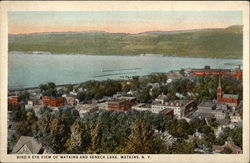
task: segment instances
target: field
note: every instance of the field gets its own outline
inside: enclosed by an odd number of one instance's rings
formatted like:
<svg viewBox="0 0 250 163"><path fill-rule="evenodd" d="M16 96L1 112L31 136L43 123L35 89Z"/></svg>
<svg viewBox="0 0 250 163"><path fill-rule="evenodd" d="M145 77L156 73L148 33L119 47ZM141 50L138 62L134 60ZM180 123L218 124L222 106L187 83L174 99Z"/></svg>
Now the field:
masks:
<svg viewBox="0 0 250 163"><path fill-rule="evenodd" d="M161 54L165 56L195 57L214 58L242 59L243 53L243 26L231 26L224 29L208 29L188 31L171 32L155 31L136 34L116 33L110 33L98 31L86 32L80 32L76 33L72 32L58 33L24 34L20 35L9 35L9 51L22 51L26 52L41 51L47 51L53 53L76 54L105 55L128 55L151 54Z"/></svg>

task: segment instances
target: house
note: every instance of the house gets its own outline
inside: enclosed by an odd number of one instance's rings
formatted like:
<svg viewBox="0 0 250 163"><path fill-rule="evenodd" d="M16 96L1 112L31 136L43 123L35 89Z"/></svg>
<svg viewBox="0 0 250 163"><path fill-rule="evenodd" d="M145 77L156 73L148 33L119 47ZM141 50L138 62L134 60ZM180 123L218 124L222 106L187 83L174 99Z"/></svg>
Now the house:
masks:
<svg viewBox="0 0 250 163"><path fill-rule="evenodd" d="M131 91L131 90L127 92L127 95L130 95L135 97L139 95L139 92L137 91Z"/></svg>
<svg viewBox="0 0 250 163"><path fill-rule="evenodd" d="M115 98L122 97L122 96L126 96L128 94L125 92L118 92L112 96Z"/></svg>
<svg viewBox="0 0 250 163"><path fill-rule="evenodd" d="M169 100L169 99L166 95L162 94L158 96L155 100L157 102L161 102L159 103L163 104Z"/></svg>
<svg viewBox="0 0 250 163"><path fill-rule="evenodd" d="M199 118L199 119L210 118L214 118L214 114L211 112L200 112L197 110L195 111L190 114L186 116L186 120L188 121L193 120ZM187 120L188 117L189 120Z"/></svg>
<svg viewBox="0 0 250 163"><path fill-rule="evenodd" d="M173 80L177 80L182 78L183 77L182 73L181 75L179 71L169 71L167 74L168 79L171 79L171 83Z"/></svg>
<svg viewBox="0 0 250 163"><path fill-rule="evenodd" d="M243 152L241 148L239 146L235 145L233 141L226 141L224 145L220 146L221 145L212 145L212 149L213 153L221 153L225 148L229 148L232 152L232 154L242 154Z"/></svg>
<svg viewBox="0 0 250 163"><path fill-rule="evenodd" d="M228 104L224 103L217 103L216 108L216 109L220 109L223 110L228 111L229 107Z"/></svg>
<svg viewBox="0 0 250 163"><path fill-rule="evenodd" d="M194 111L194 101L192 100L176 100L172 102L170 102L164 103L169 106L174 106L174 115L178 118L180 118L178 119L182 118L188 114Z"/></svg>
<svg viewBox="0 0 250 163"><path fill-rule="evenodd" d="M31 99L29 100L28 100L26 105L25 106L26 110L27 109L33 108L34 105L38 105L39 103L39 99Z"/></svg>
<svg viewBox="0 0 250 163"><path fill-rule="evenodd" d="M197 112L204 113L211 113L213 109L214 111L216 108L216 104L212 101L205 101L201 103L196 107L198 108Z"/></svg>
<svg viewBox="0 0 250 163"><path fill-rule="evenodd" d="M78 110L80 117L81 117L85 116L83 115L89 112L94 112L98 110L99 108L97 104L79 104L75 107L76 109L77 110Z"/></svg>
<svg viewBox="0 0 250 163"><path fill-rule="evenodd" d="M230 116L230 121L234 123L237 123L242 121L242 119L240 115L241 114L236 113L232 113Z"/></svg>
<svg viewBox="0 0 250 163"><path fill-rule="evenodd" d="M65 95L61 96L64 97L66 102L66 104L71 105L69 106L73 106L76 105L78 101L77 101L75 96L71 95Z"/></svg>
<svg viewBox="0 0 250 163"><path fill-rule="evenodd" d="M35 138L27 136L21 136L18 141L14 147L12 151L12 154L43 154L44 150L44 149L41 143L38 142Z"/></svg>
<svg viewBox="0 0 250 163"><path fill-rule="evenodd" d="M162 133L161 133L157 130L155 130L155 133L160 134L160 138L170 147L177 141L177 138L176 138L170 134L169 135L168 131L166 131Z"/></svg>
<svg viewBox="0 0 250 163"><path fill-rule="evenodd" d="M225 119L225 118L227 114L224 110L215 110L214 113L216 119Z"/></svg>

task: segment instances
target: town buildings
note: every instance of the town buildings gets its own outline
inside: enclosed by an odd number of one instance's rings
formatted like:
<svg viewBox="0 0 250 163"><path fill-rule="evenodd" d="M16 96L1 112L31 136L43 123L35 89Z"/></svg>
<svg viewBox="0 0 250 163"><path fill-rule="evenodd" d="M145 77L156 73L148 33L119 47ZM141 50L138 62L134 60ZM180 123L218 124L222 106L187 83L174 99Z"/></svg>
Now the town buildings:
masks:
<svg viewBox="0 0 250 163"><path fill-rule="evenodd" d="M192 100L173 100L175 101L170 101L163 103L165 104L157 103L153 104L151 110L154 113L158 113L166 109L172 109L174 112L174 116L179 119L183 118L185 116L195 110L194 103L194 101Z"/></svg>
<svg viewBox="0 0 250 163"><path fill-rule="evenodd" d="M242 110L238 95L230 94L225 94L222 89L220 78L217 90L217 98L208 100L204 98L200 101L204 101L198 105L198 110L196 110L196 103L192 99L196 99L199 94L194 90L188 90L189 92L182 91L182 94L177 92L177 89L171 96L162 94L155 99L151 99L146 103L141 103L136 105L136 98L138 95L139 90L131 90L127 92L117 92L113 95L95 99L94 98L84 99L79 103L76 92L72 93L67 92L61 97L51 97L45 96L40 99L30 98L26 102L25 108L29 109L33 109L38 119L40 119L46 109L51 109L50 114L56 113L64 109L71 109L78 112L81 118L88 117L86 113L97 112L95 113L102 112L101 110L105 110L123 112L128 112L131 108L140 111L151 111L157 118L156 114L160 114L166 117L174 117L178 119L183 119L189 122L197 118L205 120L207 125L210 125L210 121L217 124L214 126L209 126L214 132L217 138L224 132L224 128L233 128L242 127ZM34 143L36 141L29 138L22 138L13 151L13 153L38 153L36 149L41 145ZM176 136L170 135L166 130L156 133L162 135L162 139L168 144L172 145L177 140ZM190 142L194 141L196 139L202 139L205 137L204 133L196 131L193 135L188 135L188 139L185 138L185 141ZM193 76L190 77L186 75L184 76L175 72L170 73L171 80L177 80L182 77L190 79L191 80L197 77ZM20 101L17 96L10 96L8 100L9 104L15 106L21 105L19 104L24 102ZM213 146L214 153L221 153L228 144L223 146ZM9 141L13 141L10 138L15 134L13 126L13 133L11 127L8 129L9 135ZM157 84L157 82L150 85L152 86L161 89L161 86L167 85L168 83ZM230 146L237 150L231 149L234 153L241 153L240 148L233 145ZM203 147L199 147L198 152L205 151ZM8 126L12 126L13 123L9 121ZM132 97L125 97L130 95ZM177 100L170 100L172 99L179 99ZM34 146L29 144L34 144Z"/></svg>

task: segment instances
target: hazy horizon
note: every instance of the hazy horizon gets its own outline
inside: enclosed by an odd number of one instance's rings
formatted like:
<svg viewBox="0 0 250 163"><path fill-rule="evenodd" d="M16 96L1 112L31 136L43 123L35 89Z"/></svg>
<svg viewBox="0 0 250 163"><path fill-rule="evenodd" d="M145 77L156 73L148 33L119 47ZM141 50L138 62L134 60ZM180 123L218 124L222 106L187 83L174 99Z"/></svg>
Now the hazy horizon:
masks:
<svg viewBox="0 0 250 163"><path fill-rule="evenodd" d="M216 28L225 28L234 25L242 25L242 12L238 11L90 11L68 12L35 11L17 11L13 12L9 12L8 14L9 34L21 34L44 33L67 32L79 32L100 31L112 33L128 33L133 34L154 31L173 31L190 30Z"/></svg>

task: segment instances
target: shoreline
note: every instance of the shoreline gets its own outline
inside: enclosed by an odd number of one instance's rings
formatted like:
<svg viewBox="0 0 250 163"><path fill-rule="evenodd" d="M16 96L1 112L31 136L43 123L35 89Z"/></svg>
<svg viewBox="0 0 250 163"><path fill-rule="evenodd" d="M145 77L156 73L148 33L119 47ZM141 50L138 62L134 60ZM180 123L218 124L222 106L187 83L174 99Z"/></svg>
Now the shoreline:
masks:
<svg viewBox="0 0 250 163"><path fill-rule="evenodd" d="M79 55L92 56L115 56L120 57L124 56L137 57L166 57L183 58L187 58L204 59L219 59L236 60L243 60L243 58L227 58L209 57L191 56L177 56L173 55L155 54L88 54L70 53L56 53L45 51L36 51L32 52L28 51L8 51L8 54L15 53L15 54L32 55L76 55L81 56ZM33 53L36 52L38 53Z"/></svg>
<svg viewBox="0 0 250 163"><path fill-rule="evenodd" d="M39 86L35 86L37 87L31 87L23 88L9 89L8 90L9 93L18 91L22 91L33 90L40 89ZM76 83L74 84L59 84L55 86L58 87L63 87L71 85L73 86L81 84L82 83Z"/></svg>

